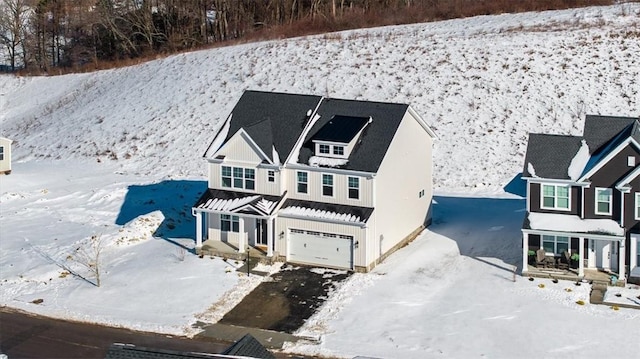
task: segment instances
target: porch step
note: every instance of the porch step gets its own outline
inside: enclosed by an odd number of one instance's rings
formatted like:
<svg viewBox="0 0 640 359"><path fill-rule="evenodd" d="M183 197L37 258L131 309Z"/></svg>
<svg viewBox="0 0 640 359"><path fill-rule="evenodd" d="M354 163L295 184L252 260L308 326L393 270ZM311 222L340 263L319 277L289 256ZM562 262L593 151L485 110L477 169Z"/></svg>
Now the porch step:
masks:
<svg viewBox="0 0 640 359"><path fill-rule="evenodd" d="M592 283L592 288L590 296L590 302L593 304L601 304L603 303L605 294L607 290L607 283L597 282Z"/></svg>

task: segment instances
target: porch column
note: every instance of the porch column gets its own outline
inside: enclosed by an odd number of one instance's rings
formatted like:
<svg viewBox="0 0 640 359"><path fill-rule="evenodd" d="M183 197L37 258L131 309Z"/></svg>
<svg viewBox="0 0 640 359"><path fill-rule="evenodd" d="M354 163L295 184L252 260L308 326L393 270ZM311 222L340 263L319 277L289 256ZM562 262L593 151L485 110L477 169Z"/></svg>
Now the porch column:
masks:
<svg viewBox="0 0 640 359"><path fill-rule="evenodd" d="M584 258L585 260L584 251L585 253L584 246L584 237L579 237L579 246L578 251L579 257L578 272L578 276L580 277L584 277Z"/></svg>
<svg viewBox="0 0 640 359"><path fill-rule="evenodd" d="M245 240L246 238L244 230L244 219L243 217L239 217L239 223L238 240L238 244L239 248L238 252L241 253L245 253L245 245L246 247Z"/></svg>
<svg viewBox="0 0 640 359"><path fill-rule="evenodd" d="M619 279L625 279L626 275L625 260L626 254L625 239L619 242L618 258L619 264L618 263L619 273Z"/></svg>
<svg viewBox="0 0 640 359"><path fill-rule="evenodd" d="M273 255L273 238L274 218L268 218L267 221L267 257L272 257Z"/></svg>
<svg viewBox="0 0 640 359"><path fill-rule="evenodd" d="M523 236L523 243L522 268L522 272L523 274L527 272L528 272L528 233L523 232L522 236Z"/></svg>
<svg viewBox="0 0 640 359"><path fill-rule="evenodd" d="M195 212L196 222L196 247L198 248L202 247L202 240L203 236L202 229L202 218L204 214L204 212Z"/></svg>

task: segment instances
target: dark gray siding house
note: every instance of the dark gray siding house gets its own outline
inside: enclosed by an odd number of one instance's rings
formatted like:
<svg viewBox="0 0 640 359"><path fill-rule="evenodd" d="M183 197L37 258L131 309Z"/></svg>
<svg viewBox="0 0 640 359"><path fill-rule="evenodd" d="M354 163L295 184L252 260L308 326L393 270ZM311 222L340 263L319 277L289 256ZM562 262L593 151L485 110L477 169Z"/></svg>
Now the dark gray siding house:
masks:
<svg viewBox="0 0 640 359"><path fill-rule="evenodd" d="M605 272L610 274L612 282L640 282L640 119L632 117L615 117L586 115L583 136L564 136L544 134L530 134L522 177L527 181L527 212L523 225L523 275L539 266L568 270L573 266L578 277L584 277L590 271ZM531 253L543 253L547 258L532 258Z"/></svg>

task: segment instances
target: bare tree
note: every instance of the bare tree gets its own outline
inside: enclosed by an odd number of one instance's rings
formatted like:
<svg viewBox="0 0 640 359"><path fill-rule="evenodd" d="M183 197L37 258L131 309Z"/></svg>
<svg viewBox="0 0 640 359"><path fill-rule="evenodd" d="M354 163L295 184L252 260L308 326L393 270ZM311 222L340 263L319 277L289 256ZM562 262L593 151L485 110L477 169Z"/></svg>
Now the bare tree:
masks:
<svg viewBox="0 0 640 359"><path fill-rule="evenodd" d="M16 70L16 62L18 58L18 53L22 50L24 60L24 47L25 35L24 31L29 9L26 0L2 0L0 3L0 42L7 50L12 71Z"/></svg>
<svg viewBox="0 0 640 359"><path fill-rule="evenodd" d="M104 243L101 237L94 235L87 240L81 243L66 259L69 260L83 267L95 281L94 285L100 288L101 282L101 262L102 258L101 255L104 249Z"/></svg>

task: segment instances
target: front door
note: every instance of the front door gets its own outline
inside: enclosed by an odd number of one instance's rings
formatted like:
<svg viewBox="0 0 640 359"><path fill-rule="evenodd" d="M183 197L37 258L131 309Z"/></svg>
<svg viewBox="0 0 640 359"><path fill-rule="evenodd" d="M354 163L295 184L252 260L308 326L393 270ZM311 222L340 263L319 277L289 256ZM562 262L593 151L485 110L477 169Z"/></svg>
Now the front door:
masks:
<svg viewBox="0 0 640 359"><path fill-rule="evenodd" d="M618 269L618 252L617 243L612 241L607 241L595 240L593 244L593 250L595 257L595 267L599 269L610 270L616 272Z"/></svg>
<svg viewBox="0 0 640 359"><path fill-rule="evenodd" d="M261 219L256 219L256 245L267 245L267 228L266 221Z"/></svg>

